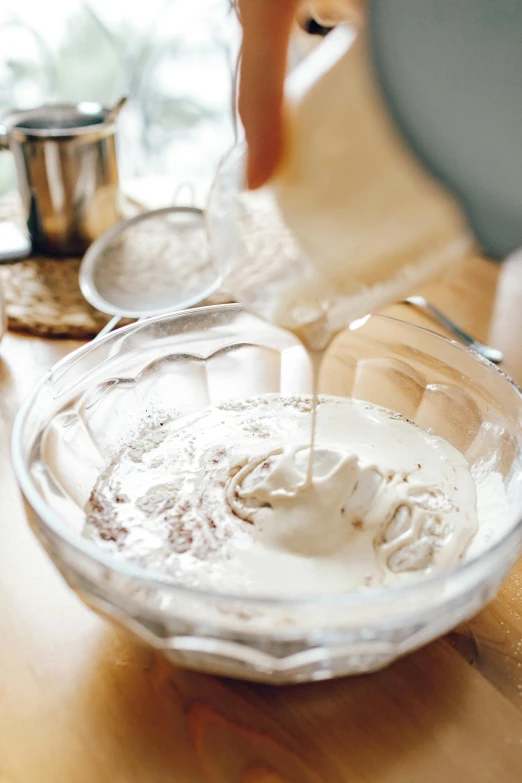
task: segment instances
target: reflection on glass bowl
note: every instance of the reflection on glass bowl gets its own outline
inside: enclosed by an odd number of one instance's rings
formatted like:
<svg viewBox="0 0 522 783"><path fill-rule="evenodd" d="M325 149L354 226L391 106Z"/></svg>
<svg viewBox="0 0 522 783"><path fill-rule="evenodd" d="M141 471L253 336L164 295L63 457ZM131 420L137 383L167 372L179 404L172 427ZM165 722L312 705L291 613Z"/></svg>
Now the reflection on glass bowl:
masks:
<svg viewBox="0 0 522 783"><path fill-rule="evenodd" d="M13 460L33 529L68 583L90 607L132 631L178 665L242 678L277 683L314 680L375 670L442 634L480 609L495 593L520 552L522 542L520 457L522 397L512 382L491 365L465 349L429 332L390 318L370 317L339 336L331 347L322 376L322 392L365 400L395 410L450 441L473 464L501 474L508 500L507 516L487 541L485 551L473 553L456 568L412 585L303 600L278 600L198 591L130 564L114 561L81 535L85 503L100 471L133 433L144 416L176 407L191 410L264 393L298 394L311 392L311 373L306 355L295 339L234 305L208 308L152 319L120 330L71 354L50 372L20 411L13 435Z"/></svg>

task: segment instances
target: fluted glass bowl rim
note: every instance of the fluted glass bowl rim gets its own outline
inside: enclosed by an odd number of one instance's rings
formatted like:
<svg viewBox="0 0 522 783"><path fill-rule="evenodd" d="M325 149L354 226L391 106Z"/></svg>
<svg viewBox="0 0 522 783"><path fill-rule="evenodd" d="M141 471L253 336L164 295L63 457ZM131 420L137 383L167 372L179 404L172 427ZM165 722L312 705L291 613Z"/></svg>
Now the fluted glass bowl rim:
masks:
<svg viewBox="0 0 522 783"><path fill-rule="evenodd" d="M503 550L511 551L511 542L517 540L522 530L522 508L519 520L500 540L473 559L409 584L383 588L369 588L363 592L340 593L300 598L282 598L213 591L187 586L183 583L105 554L98 546L73 530L64 518L50 508L40 496L32 480L24 455L23 431L25 421L40 393L56 371L75 362L91 348L92 342L77 348L54 365L35 386L20 408L14 423L11 441L12 462L15 476L26 500L51 533L81 555L119 576L135 581L140 587L171 591L191 598L238 602L253 606L295 608L329 606L336 608L371 608L395 598L409 597L423 589L430 589L480 571L477 582L484 582L491 573L487 566ZM522 390L506 373L477 353L448 338L428 329L391 316L376 314L367 317L377 322L386 321L399 324L415 333L423 333L469 355L511 386L519 398L522 414ZM201 312L233 310L239 313L249 311L240 304L224 304L192 309L146 319L147 324L196 318ZM96 345L113 341L144 326L142 321L117 329L96 341ZM74 563L67 564L74 569Z"/></svg>

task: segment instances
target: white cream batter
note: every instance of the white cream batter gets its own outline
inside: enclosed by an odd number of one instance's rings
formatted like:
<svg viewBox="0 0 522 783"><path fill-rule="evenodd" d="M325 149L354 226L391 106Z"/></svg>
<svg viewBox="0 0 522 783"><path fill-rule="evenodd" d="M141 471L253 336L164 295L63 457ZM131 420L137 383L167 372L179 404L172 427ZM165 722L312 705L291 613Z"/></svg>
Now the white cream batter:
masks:
<svg viewBox="0 0 522 783"><path fill-rule="evenodd" d="M117 557L130 560L156 572L167 573L188 585L224 592L278 596L311 596L397 583L457 564L478 528L475 487L466 459L446 441L429 434L393 412L366 403L331 397L319 398L313 481L307 481L310 447L311 399L267 396L232 403L161 423L125 448L99 479L88 504L84 534Z"/></svg>

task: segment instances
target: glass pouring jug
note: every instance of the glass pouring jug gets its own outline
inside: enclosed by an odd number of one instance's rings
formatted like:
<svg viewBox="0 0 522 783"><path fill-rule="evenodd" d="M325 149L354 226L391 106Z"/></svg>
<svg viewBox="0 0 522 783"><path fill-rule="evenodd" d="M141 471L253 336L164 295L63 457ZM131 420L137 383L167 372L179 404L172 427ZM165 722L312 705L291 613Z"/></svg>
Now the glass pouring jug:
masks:
<svg viewBox="0 0 522 783"><path fill-rule="evenodd" d="M289 76L286 89L288 105L288 138L285 159L268 187L248 192L244 186L245 149L237 147L220 167L210 198L208 213L210 241L226 287L239 300L271 322L297 333L310 349L322 350L337 332L355 320L407 295L456 263L474 244L456 201L427 174L408 151L385 112L370 75L364 38L355 40L351 29L340 26Z"/></svg>

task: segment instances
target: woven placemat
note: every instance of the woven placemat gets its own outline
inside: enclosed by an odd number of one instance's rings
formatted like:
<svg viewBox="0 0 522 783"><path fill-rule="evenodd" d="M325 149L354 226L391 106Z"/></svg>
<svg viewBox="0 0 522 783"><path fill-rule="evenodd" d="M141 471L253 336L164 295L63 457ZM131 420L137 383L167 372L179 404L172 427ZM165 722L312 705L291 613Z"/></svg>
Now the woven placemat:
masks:
<svg viewBox="0 0 522 783"><path fill-rule="evenodd" d="M81 258L63 258L57 259L35 255L21 262L0 266L0 276L5 298L9 329L41 336L80 339L91 339L107 324L111 317L97 310L87 303L81 293L78 282L78 276ZM0 201L0 220L11 220L23 226L23 219L19 201ZM224 292L217 292L201 304L219 304L232 301L229 295ZM136 213L136 207L129 202L123 208L128 217Z"/></svg>

